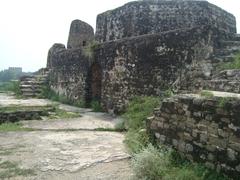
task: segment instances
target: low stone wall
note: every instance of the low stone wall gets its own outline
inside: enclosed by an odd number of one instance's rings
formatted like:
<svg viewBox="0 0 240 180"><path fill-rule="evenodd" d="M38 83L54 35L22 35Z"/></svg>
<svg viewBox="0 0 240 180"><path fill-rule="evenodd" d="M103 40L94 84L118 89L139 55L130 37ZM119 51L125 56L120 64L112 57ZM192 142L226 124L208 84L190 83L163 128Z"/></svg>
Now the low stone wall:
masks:
<svg viewBox="0 0 240 180"><path fill-rule="evenodd" d="M153 117L149 118L150 122L149 127L153 131L158 142L171 146L191 161L205 163L208 167L213 168L228 174L232 177L238 179L240 172L240 99L234 98L222 98L218 97L208 98L201 97L197 95L178 95L163 101L161 107L156 109Z"/></svg>
<svg viewBox="0 0 240 180"><path fill-rule="evenodd" d="M46 116L48 113L46 111L42 110L31 110L27 111L23 111L7 112L0 112L0 124L5 123L6 123L13 122L11 123L17 122L21 120L37 120L41 119L41 116Z"/></svg>
<svg viewBox="0 0 240 180"><path fill-rule="evenodd" d="M240 93L240 70L238 69L229 69L231 70L226 70L222 71L216 75L212 77L212 80L206 80L203 84L203 88L207 90L220 91L238 93Z"/></svg>

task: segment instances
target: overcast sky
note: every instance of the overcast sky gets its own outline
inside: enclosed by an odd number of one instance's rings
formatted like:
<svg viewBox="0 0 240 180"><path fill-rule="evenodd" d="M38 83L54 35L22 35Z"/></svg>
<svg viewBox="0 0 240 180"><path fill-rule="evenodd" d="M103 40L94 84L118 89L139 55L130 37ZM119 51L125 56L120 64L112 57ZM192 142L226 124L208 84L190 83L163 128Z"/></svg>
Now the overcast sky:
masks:
<svg viewBox="0 0 240 180"><path fill-rule="evenodd" d="M85 1L81 0L2 0L0 3L0 70L8 68L10 66L15 66L23 67L23 71L35 71L42 67L45 67L47 58L48 49L55 43L60 43L67 44L70 22L75 19L80 19L91 24L95 29L96 23L96 16L100 13L115 8L124 4L132 0L89 0ZM209 2L219 6L235 15L237 19L238 27L238 31L240 34L240 13L239 9L240 5L240 1L236 0L209 0Z"/></svg>

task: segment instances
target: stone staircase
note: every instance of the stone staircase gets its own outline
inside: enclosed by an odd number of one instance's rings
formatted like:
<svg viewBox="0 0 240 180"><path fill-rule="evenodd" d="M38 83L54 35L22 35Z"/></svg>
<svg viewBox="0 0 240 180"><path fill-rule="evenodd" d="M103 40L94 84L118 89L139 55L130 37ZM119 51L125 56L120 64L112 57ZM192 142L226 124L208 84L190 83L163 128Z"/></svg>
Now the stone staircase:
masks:
<svg viewBox="0 0 240 180"><path fill-rule="evenodd" d="M233 62L236 55L236 53L240 52L240 35L238 34L230 41L225 41L221 42L220 47L219 49L215 50L215 55L212 60L213 64L213 69L211 79L204 82L203 89L217 91L240 93L240 69L228 69L220 71L219 69L219 65L226 63L228 63Z"/></svg>
<svg viewBox="0 0 240 180"><path fill-rule="evenodd" d="M20 78L20 89L23 96L24 97L29 98L33 97L37 97L41 94L42 86L46 84L48 80L48 76L49 72L46 70L41 70L34 74L36 75L28 76L24 76Z"/></svg>

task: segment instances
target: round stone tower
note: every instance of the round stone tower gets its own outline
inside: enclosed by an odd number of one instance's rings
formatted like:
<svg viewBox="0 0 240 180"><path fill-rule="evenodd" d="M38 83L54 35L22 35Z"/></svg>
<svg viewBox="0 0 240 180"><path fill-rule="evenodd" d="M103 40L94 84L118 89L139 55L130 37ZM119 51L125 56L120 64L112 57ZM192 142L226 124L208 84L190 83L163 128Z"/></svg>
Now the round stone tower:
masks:
<svg viewBox="0 0 240 180"><path fill-rule="evenodd" d="M81 48L85 46L91 41L94 39L94 31L92 27L88 24L80 20L76 20L72 21L69 34L67 46L68 49L76 49Z"/></svg>

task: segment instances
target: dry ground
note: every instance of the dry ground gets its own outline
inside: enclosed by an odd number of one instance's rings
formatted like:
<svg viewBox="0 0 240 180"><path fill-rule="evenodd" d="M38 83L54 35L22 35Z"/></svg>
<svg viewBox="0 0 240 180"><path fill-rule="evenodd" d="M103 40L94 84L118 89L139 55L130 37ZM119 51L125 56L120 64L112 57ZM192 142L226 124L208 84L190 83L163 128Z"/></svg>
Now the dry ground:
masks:
<svg viewBox="0 0 240 180"><path fill-rule="evenodd" d="M46 119L41 121L23 121L24 127L32 128L38 130L28 131L6 132L0 134L0 179L8 178L16 180L18 179L57 180L70 180L79 179L83 180L87 179L92 180L102 179L107 180L126 180L131 178L132 174L129 162L129 156L123 144L124 134L117 132L97 131L96 128L113 128L115 124L119 119L111 116L105 113L95 113L87 109L76 108L71 106L61 105L60 108L70 111L80 113L82 117L70 119L62 119L50 120ZM27 99L29 100L17 100L12 97L1 94L0 97L0 105L4 106L12 104L35 106L48 104L53 102L46 100Z"/></svg>

